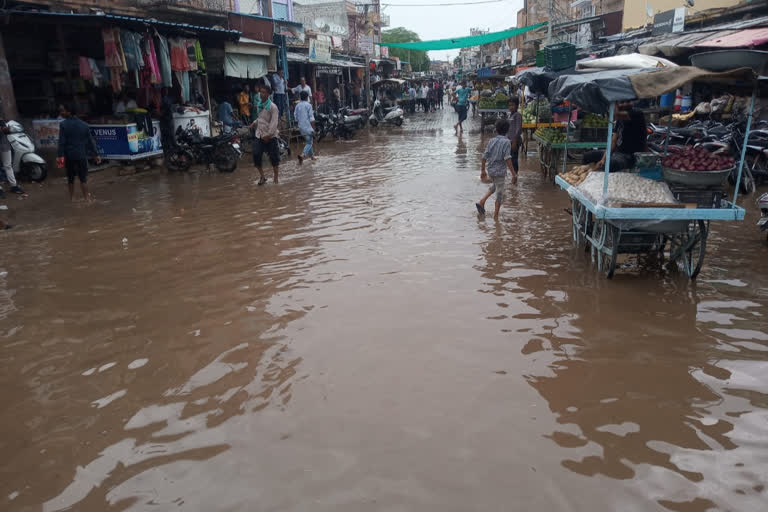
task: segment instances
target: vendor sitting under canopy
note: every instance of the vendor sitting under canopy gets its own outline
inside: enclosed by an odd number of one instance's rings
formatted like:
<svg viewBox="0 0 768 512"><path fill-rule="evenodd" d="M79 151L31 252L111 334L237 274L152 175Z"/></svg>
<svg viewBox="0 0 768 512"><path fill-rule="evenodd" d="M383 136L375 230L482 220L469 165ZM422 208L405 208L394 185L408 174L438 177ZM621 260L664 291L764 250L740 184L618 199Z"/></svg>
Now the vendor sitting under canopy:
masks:
<svg viewBox="0 0 768 512"><path fill-rule="evenodd" d="M617 108L615 116L617 120L616 129L613 135L611 150L610 172L632 169L635 164L634 154L646 151L647 133L647 127L643 113L633 108L634 102L617 102ZM584 154L583 159L584 164L599 162L601 167L605 165L605 151L589 151Z"/></svg>

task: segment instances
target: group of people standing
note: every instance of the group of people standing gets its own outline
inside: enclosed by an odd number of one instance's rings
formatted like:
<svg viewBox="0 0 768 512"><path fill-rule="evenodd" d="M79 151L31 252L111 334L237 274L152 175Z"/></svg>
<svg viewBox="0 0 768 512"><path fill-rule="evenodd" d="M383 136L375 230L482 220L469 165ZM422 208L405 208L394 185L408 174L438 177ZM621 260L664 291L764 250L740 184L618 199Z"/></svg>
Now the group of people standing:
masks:
<svg viewBox="0 0 768 512"><path fill-rule="evenodd" d="M445 91L443 82L424 82L422 83L412 83L408 89L408 111L412 114L416 113L420 108L422 112L434 112L438 109L443 109Z"/></svg>

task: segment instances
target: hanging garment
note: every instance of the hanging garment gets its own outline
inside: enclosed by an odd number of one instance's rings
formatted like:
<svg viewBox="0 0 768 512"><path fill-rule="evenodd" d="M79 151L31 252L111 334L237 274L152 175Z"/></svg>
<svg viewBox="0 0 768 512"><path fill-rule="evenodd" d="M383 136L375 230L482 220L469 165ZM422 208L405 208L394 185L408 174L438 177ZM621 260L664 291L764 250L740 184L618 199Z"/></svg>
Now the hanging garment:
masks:
<svg viewBox="0 0 768 512"><path fill-rule="evenodd" d="M194 72L198 72L198 66L196 58L196 54L195 45L196 41L192 39L186 39L185 44L190 71Z"/></svg>
<svg viewBox="0 0 768 512"><path fill-rule="evenodd" d="M206 71L206 65L204 61L202 50L199 40L195 40L195 57L197 62L198 70L203 73Z"/></svg>
<svg viewBox="0 0 768 512"><path fill-rule="evenodd" d="M79 59L79 69L80 77L84 79L92 82L94 78L93 76L93 72L90 65L88 57L84 57L80 56Z"/></svg>
<svg viewBox="0 0 768 512"><path fill-rule="evenodd" d="M121 48L119 36L119 29L111 28L112 27L102 29L102 34L104 45L105 62L107 67L114 68L121 68L125 66L124 57Z"/></svg>
<svg viewBox="0 0 768 512"><path fill-rule="evenodd" d="M172 74L170 52L167 39L157 33L157 42L156 51L162 78L162 84L166 87L172 87Z"/></svg>
<svg viewBox="0 0 768 512"><path fill-rule="evenodd" d="M171 69L174 71L189 71L190 68L189 61L187 54L186 43L186 39L169 39L170 49Z"/></svg>
<svg viewBox="0 0 768 512"><path fill-rule="evenodd" d="M173 71L174 75L179 85L181 93L181 103L189 103L190 96L189 72L179 71Z"/></svg>
<svg viewBox="0 0 768 512"><path fill-rule="evenodd" d="M93 84L97 87L101 87L104 83L104 76L102 72L100 67L95 60L89 57L88 62L93 78Z"/></svg>
<svg viewBox="0 0 768 512"><path fill-rule="evenodd" d="M140 36L134 32L124 30L120 30L120 39L125 56L127 70L132 71L144 67L144 63L140 47Z"/></svg>
<svg viewBox="0 0 768 512"><path fill-rule="evenodd" d="M153 39L151 36L147 35L142 39L142 52L144 55L145 66L142 70L144 80L151 84L159 84L162 82L162 78L158 62Z"/></svg>

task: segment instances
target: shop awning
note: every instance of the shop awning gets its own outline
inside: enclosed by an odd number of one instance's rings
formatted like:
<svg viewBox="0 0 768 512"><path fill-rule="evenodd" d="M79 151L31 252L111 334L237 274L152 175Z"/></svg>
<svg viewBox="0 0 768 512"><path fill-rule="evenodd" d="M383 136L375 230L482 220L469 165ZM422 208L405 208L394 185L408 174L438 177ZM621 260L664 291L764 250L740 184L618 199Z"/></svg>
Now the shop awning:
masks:
<svg viewBox="0 0 768 512"><path fill-rule="evenodd" d="M223 28L194 25L154 19L119 15L106 13L102 14L89 14L43 11L36 11L14 10L2 10L3 16L8 16L18 19L28 18L36 20L42 20L47 19L57 22L71 21L73 23L89 23L95 26L113 25L139 30L148 26L153 26L164 29L166 32L184 34L192 33L222 36L235 39L240 36L240 32Z"/></svg>
<svg viewBox="0 0 768 512"><path fill-rule="evenodd" d="M751 48L768 43L768 27L764 28L745 29L737 32L724 35L719 34L706 40L694 44L695 47L742 48Z"/></svg>
<svg viewBox="0 0 768 512"><path fill-rule="evenodd" d="M256 40L241 37L237 42L228 42L225 46L224 75L229 77L245 79L251 79L260 78L266 75L270 67L270 60L274 60L275 46L271 44Z"/></svg>
<svg viewBox="0 0 768 512"><path fill-rule="evenodd" d="M328 62L320 64L324 66L328 66L346 68L362 68L364 65L350 61L333 58ZM291 62L309 63L308 55L295 52L287 52L287 60Z"/></svg>

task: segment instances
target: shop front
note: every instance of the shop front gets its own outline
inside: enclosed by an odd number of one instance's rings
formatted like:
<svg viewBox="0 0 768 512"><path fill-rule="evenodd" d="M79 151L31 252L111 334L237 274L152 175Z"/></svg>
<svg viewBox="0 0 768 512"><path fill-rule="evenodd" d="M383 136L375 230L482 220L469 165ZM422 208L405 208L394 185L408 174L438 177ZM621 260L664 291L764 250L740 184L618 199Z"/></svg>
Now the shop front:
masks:
<svg viewBox="0 0 768 512"><path fill-rule="evenodd" d="M160 155L163 145L173 134L173 116L185 117L208 118L208 95L206 54L209 49L223 48L226 42L239 36L236 31L107 14L78 14L47 12L5 11L9 24L4 25L2 34L15 100L15 106L21 121L34 136L39 150L50 163L55 159L58 141L59 105L65 105L91 126L92 133L104 160L135 160Z"/></svg>

